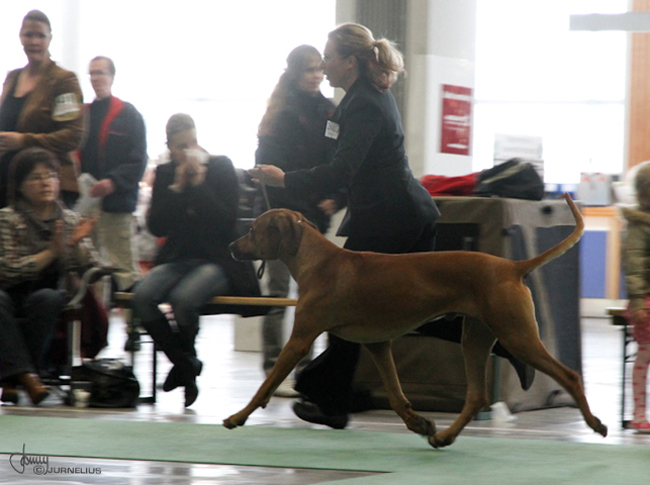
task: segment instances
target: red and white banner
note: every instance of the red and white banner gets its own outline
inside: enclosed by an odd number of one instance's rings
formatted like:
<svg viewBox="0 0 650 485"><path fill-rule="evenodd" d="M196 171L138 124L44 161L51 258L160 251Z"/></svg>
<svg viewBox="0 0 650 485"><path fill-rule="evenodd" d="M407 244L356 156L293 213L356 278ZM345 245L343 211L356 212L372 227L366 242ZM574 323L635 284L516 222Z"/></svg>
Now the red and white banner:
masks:
<svg viewBox="0 0 650 485"><path fill-rule="evenodd" d="M471 129L472 88L448 85L442 85L442 104L441 139L440 152L445 153L463 155L470 155Z"/></svg>

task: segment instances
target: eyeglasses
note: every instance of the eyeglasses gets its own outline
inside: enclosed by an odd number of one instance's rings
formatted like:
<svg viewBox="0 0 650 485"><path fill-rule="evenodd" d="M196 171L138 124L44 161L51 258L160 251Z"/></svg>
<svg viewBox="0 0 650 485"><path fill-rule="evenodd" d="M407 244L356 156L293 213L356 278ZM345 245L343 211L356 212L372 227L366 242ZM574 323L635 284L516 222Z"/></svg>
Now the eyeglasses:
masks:
<svg viewBox="0 0 650 485"><path fill-rule="evenodd" d="M45 181L58 181L58 174L55 172L48 172L50 173L33 174L27 177L24 181L31 183L35 183Z"/></svg>
<svg viewBox="0 0 650 485"><path fill-rule="evenodd" d="M93 70L89 72L89 75L90 77L95 76L109 76L111 75L110 72L106 71L97 70Z"/></svg>

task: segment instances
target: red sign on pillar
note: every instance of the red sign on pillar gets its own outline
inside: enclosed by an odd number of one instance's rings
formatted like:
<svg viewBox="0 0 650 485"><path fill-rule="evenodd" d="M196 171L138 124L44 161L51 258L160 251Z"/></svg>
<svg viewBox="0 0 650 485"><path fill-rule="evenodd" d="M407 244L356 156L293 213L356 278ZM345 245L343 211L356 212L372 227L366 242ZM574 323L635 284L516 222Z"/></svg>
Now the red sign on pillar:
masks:
<svg viewBox="0 0 650 485"><path fill-rule="evenodd" d="M471 118L472 96L472 89L464 87L448 85L442 85L442 109L441 132L441 141L440 152L444 153L464 155L469 155L470 151L471 133Z"/></svg>

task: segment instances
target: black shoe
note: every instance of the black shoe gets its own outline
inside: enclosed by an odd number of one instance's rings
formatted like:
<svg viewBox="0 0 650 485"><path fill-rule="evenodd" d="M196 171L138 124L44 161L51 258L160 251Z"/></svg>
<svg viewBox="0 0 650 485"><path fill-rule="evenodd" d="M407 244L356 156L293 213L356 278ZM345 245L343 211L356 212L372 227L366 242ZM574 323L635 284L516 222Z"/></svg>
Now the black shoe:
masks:
<svg viewBox="0 0 650 485"><path fill-rule="evenodd" d="M198 396L199 391L195 379L192 379L192 382L185 385L185 407L191 406L196 400Z"/></svg>
<svg viewBox="0 0 650 485"><path fill-rule="evenodd" d="M535 369L532 367L516 359L512 358L513 359L509 359L517 374L519 378L521 386L523 390L528 390L532 386L535 376Z"/></svg>
<svg viewBox="0 0 650 485"><path fill-rule="evenodd" d="M180 370L178 366L174 365L170 371L167 377L162 386L163 391L168 392L177 388L184 386L188 379ZM202 363L199 359L194 359L193 366L193 377L200 375L202 371Z"/></svg>
<svg viewBox="0 0 650 485"><path fill-rule="evenodd" d="M129 333L127 340L123 349L128 352L136 352L141 350L141 342L139 333Z"/></svg>
<svg viewBox="0 0 650 485"><path fill-rule="evenodd" d="M164 382L162 387L163 391L168 392L177 388L178 387L183 385L183 381L181 373L178 369L178 366L173 366Z"/></svg>
<svg viewBox="0 0 650 485"><path fill-rule="evenodd" d="M515 370L519 378L522 389L527 390L531 387L535 376L535 369L517 359L497 341L492 350L494 354L508 360Z"/></svg>
<svg viewBox="0 0 650 485"><path fill-rule="evenodd" d="M316 404L304 400L302 401L295 401L293 405L293 412L301 419L312 423L325 425L335 429L344 429L347 425L350 417L346 414L338 415L330 415L324 414Z"/></svg>

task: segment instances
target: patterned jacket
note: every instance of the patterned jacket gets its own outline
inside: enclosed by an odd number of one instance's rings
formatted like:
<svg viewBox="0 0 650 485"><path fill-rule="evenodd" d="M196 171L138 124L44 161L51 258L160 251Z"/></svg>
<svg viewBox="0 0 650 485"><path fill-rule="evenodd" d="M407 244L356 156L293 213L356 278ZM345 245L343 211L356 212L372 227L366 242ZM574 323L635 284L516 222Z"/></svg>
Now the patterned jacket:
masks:
<svg viewBox="0 0 650 485"><path fill-rule="evenodd" d="M6 207L0 210L0 288L5 289L26 281L36 281L41 274L36 271L35 260L35 255L49 247L50 240L44 238L38 239L32 238L32 232L28 230L28 224L24 216L12 207ZM90 239L86 238L80 242L78 248L70 248L61 259L61 278L65 277L69 272L83 272L84 268L98 264L98 260ZM79 221L79 215L69 209L63 209L64 237L68 240Z"/></svg>

